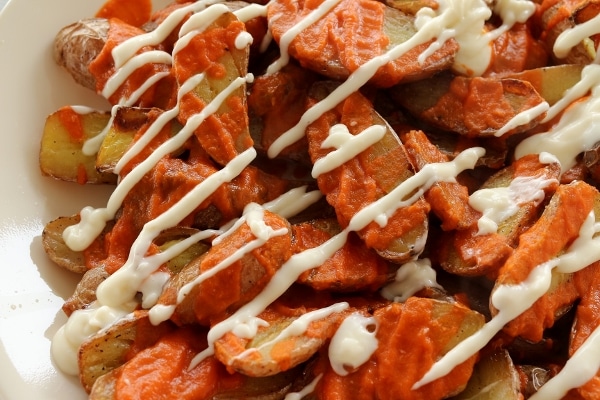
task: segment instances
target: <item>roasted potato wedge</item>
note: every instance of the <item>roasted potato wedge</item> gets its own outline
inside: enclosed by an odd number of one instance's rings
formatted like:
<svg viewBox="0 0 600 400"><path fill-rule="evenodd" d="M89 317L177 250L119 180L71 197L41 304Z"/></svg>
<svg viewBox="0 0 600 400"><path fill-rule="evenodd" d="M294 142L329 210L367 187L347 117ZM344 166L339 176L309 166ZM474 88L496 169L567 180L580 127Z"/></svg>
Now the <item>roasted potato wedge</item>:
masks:
<svg viewBox="0 0 600 400"><path fill-rule="evenodd" d="M166 264L167 267L173 275L178 274L183 268L194 260L206 253L210 248L210 244L201 241L196 242L174 257L168 260ZM153 241L162 252L169 248L198 232L198 230L196 229L185 227L174 227L160 233L157 238Z"/></svg>
<svg viewBox="0 0 600 400"><path fill-rule="evenodd" d="M302 368L300 367L271 376L258 378L245 376L236 373L235 377L236 383L231 385L224 384L219 386L212 394L211 399L216 400L284 400L285 396L289 393L294 384L301 378ZM91 391L89 400L114 400L117 398L116 387L120 372L118 368L103 375L97 379Z"/></svg>
<svg viewBox="0 0 600 400"><path fill-rule="evenodd" d="M468 188L458 182L436 182L432 187L425 192L425 199L430 203L433 213L436 214L441 221L441 228L446 231L468 229L481 217L481 213L473 208L469 203L469 195ZM449 157L445 154L436 146L432 143L423 131L412 130L401 136L408 154L413 164L418 169L422 169L428 164L449 161Z"/></svg>
<svg viewBox="0 0 600 400"><path fill-rule="evenodd" d="M90 72L88 68L90 64L96 57L100 53L106 42L110 25L108 20L103 18L87 18L67 26L61 29L56 36L54 42L54 58L56 63L66 69L77 83L91 90L96 90L96 79Z"/></svg>
<svg viewBox="0 0 600 400"><path fill-rule="evenodd" d="M62 307L62 309L68 317L76 310L83 309L87 307L96 300L96 290L98 287L109 275L105 268L101 266L87 270L78 283L73 293L65 302Z"/></svg>
<svg viewBox="0 0 600 400"><path fill-rule="evenodd" d="M494 290L500 285L517 284L523 281L535 267L559 255L579 235L579 231L590 211L594 208L598 193L594 187L579 180L567 185L560 185L542 214L535 224L520 236L518 245L514 252L499 271ZM565 310L579 297L571 273L562 273L553 268L551 286L548 292L538 299L529 309L507 324L504 328L505 333L514 337L518 336L535 342L541 340L544 330L554 324L555 319L563 314ZM494 314L498 311L491 305L492 313Z"/></svg>
<svg viewBox="0 0 600 400"><path fill-rule="evenodd" d="M443 268L450 272L463 276L486 275L494 277L518 244L520 235L537 221L539 214L546 204L546 199L552 195L558 186L560 174L560 167L557 163L543 164L535 154L518 160L509 166L500 170L485 181L479 190L497 192L496 201L501 201L501 193L506 190L515 194L520 193L527 193L524 187L518 189L518 185L526 185L528 190L539 190L535 196L531 196L536 192L531 192L529 197L522 194L515 200L518 208L512 213L498 223L496 232L482 232L479 223L485 219L477 220L467 229L457 232L443 233L440 242L440 251L437 258ZM493 215L493 210L479 209L479 213L483 218L488 218L487 214ZM477 199L477 192L470 196Z"/></svg>
<svg viewBox="0 0 600 400"><path fill-rule="evenodd" d="M309 153L313 162L317 164L336 148L322 145L330 134L330 130L335 126L348 128L348 135L356 136L371 125L380 126L384 131L380 139L348 161L330 171L320 173L317 179L319 187L335 210L341 227L345 228L356 213L366 206L390 193L405 180L414 175L415 169L407 155L404 146L394 131L374 109L371 104L361 93L356 92L333 109L328 112L308 127L306 132L309 142ZM368 246L390 261L401 263L420 254L427 236L429 205L423 197L419 197L405 207L400 207L388 221L385 227L381 227L376 223L372 223L357 233ZM323 100L338 84L331 82L316 82L311 89L310 96L315 101ZM345 113L346 109L354 109L354 113ZM371 116L365 123L365 115ZM413 193L407 193L406 198L410 197ZM365 187L365 181L370 182Z"/></svg>
<svg viewBox="0 0 600 400"><path fill-rule="evenodd" d="M476 364L472 375L465 389L459 394L451 398L453 400L495 400L499 399L514 400L519 400L523 398L520 392L520 382L518 372L508 352L509 351L502 350L483 356Z"/></svg>
<svg viewBox="0 0 600 400"><path fill-rule="evenodd" d="M42 233L42 244L46 253L52 261L61 267L76 273L84 273L87 269L85 262L83 253L78 251L71 250L66 244L63 238L63 233L66 228L80 222L79 214L68 217L60 217L46 224Z"/></svg>
<svg viewBox="0 0 600 400"><path fill-rule="evenodd" d="M317 79L317 75L311 71L301 68L296 63L292 62L274 74L258 76L251 85L248 97L248 109L250 121L250 131L254 141L254 145L258 152L266 156L272 143L286 131L294 126L300 119L305 110L305 106L308 96L308 91L312 83ZM304 137L293 144L285 148L280 152L279 157L296 161L305 165L312 167L308 153L306 137Z"/></svg>
<svg viewBox="0 0 600 400"><path fill-rule="evenodd" d="M227 98L219 100L217 111L205 119L195 130L195 134L202 146L217 164L224 166L234 157L253 145L249 129L249 122L246 110L246 78L249 60L249 45L241 47L235 43L236 36L245 31L245 27L232 12L228 12L221 15L205 30L192 38L186 47L175 55L173 61L173 70L178 84L182 85L193 76L201 73L205 76L198 82L193 91L181 97L179 119L182 124L188 123L189 110L203 109L220 94L227 93ZM216 38L225 38L222 43L211 43L212 52L205 52L206 41ZM196 60L196 55L201 53L206 54L207 61L199 64ZM244 81L228 92L227 88L240 80ZM228 35L217 35L214 31L227 31Z"/></svg>
<svg viewBox="0 0 600 400"><path fill-rule="evenodd" d="M117 176L109 172L101 172L96 169L96 158L95 154L88 155L83 153L83 146L86 140L90 139L100 134L108 124L110 119L110 114L102 112L79 113L73 107L64 107L47 117L44 128L39 156L39 163L42 174L66 181L75 182L82 184L86 183L99 184L116 184Z"/></svg>
<svg viewBox="0 0 600 400"><path fill-rule="evenodd" d="M298 277L298 282L308 285L317 290L327 290L335 292L347 292L363 290L371 291L381 288L383 284L391 280L394 275L398 265L387 262L364 244L356 235L352 234L348 238L347 243L322 265L304 272ZM317 247L342 231L335 218L326 219L314 220L304 223L293 225L294 238L295 244L294 252L298 253L310 248Z"/></svg>
<svg viewBox="0 0 600 400"><path fill-rule="evenodd" d="M441 73L429 79L398 85L390 90L392 98L401 106L407 109L411 114L437 128L471 137L480 137L493 136L513 118L520 113L539 105L545 100L528 81L509 78L455 76L449 73ZM526 123L512 129L504 134L503 138L513 134L526 131L537 125L546 114L542 113ZM487 104L486 108L480 105Z"/></svg>
<svg viewBox="0 0 600 400"><path fill-rule="evenodd" d="M303 324L301 316L289 317L275 314L275 320L268 311L260 315L270 324L264 328L260 328L256 336L251 340L242 339L230 332L215 342L215 357L230 369L252 377L262 377L275 375L288 370L306 361L316 354L331 337L347 312L336 312L311 322L303 332L299 334L287 333L286 328L294 330L291 326L294 322L301 322L299 326ZM303 314L308 314L311 310L306 310Z"/></svg>
<svg viewBox="0 0 600 400"><path fill-rule="evenodd" d="M315 369L323 373L313 393L316 399L327 398L328 393L339 393L340 398L352 398L358 393L367 398L412 399L442 399L460 393L466 386L476 360L476 355L455 368L446 376L429 385L414 389L413 385L419 380L432 364L463 340L481 328L486 320L482 315L456 303L424 298L411 297L404 303L392 303L377 309L373 314L378 326L376 333L379 347L368 361L344 376L337 374L330 365L330 361L325 354L319 359L320 365ZM389 376L385 385L365 385L364 382L370 382L380 376ZM416 351L414 347L425 338L427 344ZM419 368L402 368L407 365L419 365ZM402 370L401 374L396 372Z"/></svg>
<svg viewBox="0 0 600 400"><path fill-rule="evenodd" d="M526 81L532 84L535 89L545 101L552 105L562 98L564 92L577 83L581 77L581 72L584 66L580 64L564 64L527 70L517 73L507 75L504 77Z"/></svg>
<svg viewBox="0 0 600 400"><path fill-rule="evenodd" d="M214 245L205 253L185 265L180 272L172 277L167 284L159 300L160 304L176 306L172 319L179 324L199 323L209 325L212 318L218 315L224 316L254 298L266 285L281 265L292 253L292 236L290 224L278 215L265 211L265 220L268 226L275 230L285 229L286 233L274 236L258 247L236 260L227 260L230 255L246 244L257 240L248 224L244 222L222 241ZM184 299L178 299L179 292L188 284L192 285ZM210 271L215 268L216 273Z"/></svg>
<svg viewBox="0 0 600 400"><path fill-rule="evenodd" d="M85 340L80 347L78 357L80 380L85 390L89 393L98 378L122 365L137 352L152 345L164 334L172 329L170 322L157 325L150 324L147 311L138 311L130 318L124 319L107 329Z"/></svg>
<svg viewBox="0 0 600 400"><path fill-rule="evenodd" d="M118 107L104 138L96 157L96 169L104 173L114 173L114 168L137 138L142 135L149 126L158 118L162 111L158 109L130 107ZM181 129L181 125L173 120L167 123L166 129L170 131L167 137L173 136ZM172 153L175 156L183 150L178 150Z"/></svg>

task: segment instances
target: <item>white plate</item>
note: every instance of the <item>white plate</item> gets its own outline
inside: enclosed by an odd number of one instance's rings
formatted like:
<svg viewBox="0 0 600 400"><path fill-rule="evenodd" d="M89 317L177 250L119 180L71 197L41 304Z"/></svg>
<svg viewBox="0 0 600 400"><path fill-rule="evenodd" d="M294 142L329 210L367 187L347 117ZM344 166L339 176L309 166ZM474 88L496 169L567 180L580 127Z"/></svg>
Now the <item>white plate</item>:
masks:
<svg viewBox="0 0 600 400"><path fill-rule="evenodd" d="M71 294L79 276L60 269L48 261L41 247L41 233L45 223L59 216L76 214L84 205L104 206L110 188L85 186L55 181L40 175L37 160L40 139L45 117L62 106L80 104L106 108L103 101L85 89L78 87L68 75L54 64L52 58L52 39L60 28L83 17L92 16L104 0L10 0L0 14L0 141L0 258L2 275L0 279L0 400L36 399L41 400L75 400L87 398L76 378L66 376L56 370L50 358L50 339L66 318L60 309L64 299ZM155 4L165 4L166 0L156 0Z"/></svg>

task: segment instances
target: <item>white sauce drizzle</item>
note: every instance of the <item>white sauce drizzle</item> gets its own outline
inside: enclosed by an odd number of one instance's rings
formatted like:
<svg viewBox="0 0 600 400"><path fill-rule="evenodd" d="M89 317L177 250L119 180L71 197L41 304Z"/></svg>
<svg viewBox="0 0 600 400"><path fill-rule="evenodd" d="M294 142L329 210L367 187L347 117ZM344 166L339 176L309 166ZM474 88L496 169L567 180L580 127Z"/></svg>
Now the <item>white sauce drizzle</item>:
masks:
<svg viewBox="0 0 600 400"><path fill-rule="evenodd" d="M558 374L545 383L530 399L539 400L557 400L563 398L570 389L580 387L596 375L600 367L600 326L598 326L570 358ZM582 227L581 234L571 247L574 251L563 255L560 263L557 268L559 272L568 273L575 272L600 259L600 236L593 236L600 231L600 224L596 223L592 212ZM593 247L589 242L596 243Z"/></svg>
<svg viewBox="0 0 600 400"><path fill-rule="evenodd" d="M144 134L134 143L132 145L117 163L114 169L115 173L119 174L123 168L127 164L147 146L166 125L168 123L176 118L180 110L180 103L183 96L193 91L195 87L205 79L205 73L200 73L189 78L179 89L177 95L177 104L171 109L161 113Z"/></svg>
<svg viewBox="0 0 600 400"><path fill-rule="evenodd" d="M332 151L315 162L311 172L314 179L322 174L330 171L342 165L382 139L387 131L387 127L380 125L372 125L356 135L352 135L344 124L336 124L330 129L328 137L321 143L321 148L335 148L336 150Z"/></svg>
<svg viewBox="0 0 600 400"><path fill-rule="evenodd" d="M550 287L553 268L562 273L574 272L584 268L596 261L600 260L600 236L593 237L600 231L600 224L595 223L595 214L591 212L581 228L578 239L568 248L566 253L550 260L535 267L524 281L518 284L510 285L499 285L492 294L491 303L499 312L478 331L458 344L433 365L431 369L412 387L416 389L446 375L454 368L482 349L506 324L516 318L529 308L542 296L547 292Z"/></svg>
<svg viewBox="0 0 600 400"><path fill-rule="evenodd" d="M498 225L504 221L517 213L521 205L528 203L539 204L544 200L545 196L544 189L558 180L554 179L548 179L542 176L540 177L517 177L513 179L507 187L489 188L480 189L471 194L469 198L469 204L475 209L479 211L483 214L478 221L478 235L483 235L497 232Z"/></svg>
<svg viewBox="0 0 600 400"><path fill-rule="evenodd" d="M306 187L299 187L292 189L270 202L263 204L262 208L278 214L285 218L292 217L318 200L322 197L322 193L317 190L306 192ZM184 250L183 249L199 240L205 239L215 235L219 235L212 241L213 245L217 244L234 231L242 223L246 220L245 216L229 223L220 231L212 231L210 230L199 233L174 246L186 246L181 249L172 249L177 254ZM172 305L158 304L153 305L149 311L149 317L152 324L156 325L169 319L175 311L177 305L183 300L184 294L178 292L177 299L177 303ZM174 256L163 252L152 257L163 257L161 264ZM201 275L195 280L195 284L198 284L209 276ZM218 269L222 269L231 264L224 261ZM192 288L189 286L183 289L186 294ZM257 205L251 206L258 209ZM189 244L183 243L184 242L189 242ZM238 255L243 255L238 252Z"/></svg>
<svg viewBox="0 0 600 400"><path fill-rule="evenodd" d="M254 18L261 17L267 17L267 6L259 4L253 3L245 6L239 9L234 11L233 14L242 22L247 22Z"/></svg>
<svg viewBox="0 0 600 400"><path fill-rule="evenodd" d="M73 105L69 107L76 113L80 115L85 115L90 114L95 112L99 112L100 111L87 106L79 105Z"/></svg>
<svg viewBox="0 0 600 400"><path fill-rule="evenodd" d="M194 14L181 26L179 33L179 39L175 44L172 52L174 56L184 48L188 46L190 42L194 37L203 32L214 22L221 16L229 12L229 9L226 5L218 3L220 4L214 4L202 11Z"/></svg>
<svg viewBox="0 0 600 400"><path fill-rule="evenodd" d="M199 13L209 5L220 2L222 0L204 0L185 6L170 13L160 25L153 31L132 37L115 47L111 53L115 64L116 72L110 77L101 93L106 98L112 96L130 75L134 71L148 62L172 65L172 60L178 49L176 49L170 54L157 50L145 52L139 55L135 54L145 46L156 46L166 39L179 23L190 13ZM150 77L126 99L120 99L119 104L112 108L112 118L102 132L94 137L87 140L81 148L84 155L93 155L98 152L104 139L113 123L117 108L121 106L132 106L137 103L143 94L151 87L163 78L169 75L168 71L157 73ZM216 14L211 16L211 22L224 12L221 7ZM186 29L190 29L191 24L187 24ZM128 159L132 157L123 157Z"/></svg>
<svg viewBox="0 0 600 400"><path fill-rule="evenodd" d="M559 373L546 382L536 393L529 397L530 400L558 400L564 398L569 390L579 387L583 385L595 376L600 368L600 327L596 327L588 338L569 359Z"/></svg>
<svg viewBox="0 0 600 400"><path fill-rule="evenodd" d="M231 161L222 169L212 174L186 194L179 202L159 216L145 224L139 236L132 246L129 259L124 265L98 286L97 297L103 304L117 306L134 298L139 286L138 282L146 277L148 269L151 273L158 267L148 262L136 262L139 260L143 260L152 240L165 229L173 226L183 219L188 215L223 183L230 181L240 174L243 169L256 157L256 152L253 148L249 148Z"/></svg>
<svg viewBox="0 0 600 400"><path fill-rule="evenodd" d="M358 212L351 221L351 226L354 221L362 226L352 229L357 231L362 229L372 221L376 222L382 227L386 225L388 220L399 208L408 206L412 204L429 188L436 182L445 181L452 182L461 171L474 168L475 164L479 158L485 154L485 149L476 147L462 151L453 161L445 163L433 163L425 165L419 172L402 182L387 195L368 205ZM413 193L409 198L405 198L409 193Z"/></svg>
<svg viewBox="0 0 600 400"><path fill-rule="evenodd" d="M253 43L253 39L252 35L247 32L243 31L245 32L242 32L236 37L234 45L235 45L236 49L241 50L249 46Z"/></svg>
<svg viewBox="0 0 600 400"><path fill-rule="evenodd" d="M111 108L111 115L109 120L107 124L101 132L95 136L86 140L83 144L82 149L82 154L90 156L97 154L101 147L102 143L104 139L108 133L114 121L117 112L120 106L117 104Z"/></svg>
<svg viewBox="0 0 600 400"><path fill-rule="evenodd" d="M310 192L306 192L307 186L303 186L292 189L275 199L263 205L265 209L280 215L284 218L289 218L296 215L300 212L318 201L324 195L318 190L314 190Z"/></svg>
<svg viewBox="0 0 600 400"><path fill-rule="evenodd" d="M398 302L405 302L410 297L421 289L429 287L442 288L436 281L436 272L428 258L410 261L404 264L397 270L394 281L383 287L380 292L383 297L391 301Z"/></svg>
<svg viewBox="0 0 600 400"><path fill-rule="evenodd" d="M328 354L332 368L337 374L343 376L348 375L348 367L355 369L367 362L378 347L378 341L376 337L377 329L377 320L373 317L366 317L358 312L346 317L331 339L328 350Z"/></svg>
<svg viewBox="0 0 600 400"><path fill-rule="evenodd" d="M137 304L124 304L117 308L103 306L95 302L85 309L78 310L72 314L67 321L54 335L51 342L51 354L54 361L60 370L69 375L77 375L79 371L77 356L80 345L89 337L107 327L121 320L132 312L137 306Z"/></svg>

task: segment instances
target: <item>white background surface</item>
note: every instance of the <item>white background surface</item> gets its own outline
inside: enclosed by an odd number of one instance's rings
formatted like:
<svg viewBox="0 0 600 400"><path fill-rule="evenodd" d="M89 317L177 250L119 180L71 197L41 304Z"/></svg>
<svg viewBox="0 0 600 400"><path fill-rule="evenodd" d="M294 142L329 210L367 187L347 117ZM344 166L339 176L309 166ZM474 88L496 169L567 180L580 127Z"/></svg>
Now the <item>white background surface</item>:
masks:
<svg viewBox="0 0 600 400"><path fill-rule="evenodd" d="M52 40L60 28L81 18L93 15L105 0L0 0L0 55L0 250L0 393L0 400L81 400L87 398L76 379L57 372L50 357L51 338L66 319L60 308L65 298L70 296L79 277L52 264L45 255L41 245L41 234L45 223L59 216L73 215L86 205L104 207L111 187L93 187L61 182L40 175L37 159L40 139L46 116L63 106L80 104L107 109L106 103L88 90L78 87L66 72L55 65L52 59Z"/></svg>

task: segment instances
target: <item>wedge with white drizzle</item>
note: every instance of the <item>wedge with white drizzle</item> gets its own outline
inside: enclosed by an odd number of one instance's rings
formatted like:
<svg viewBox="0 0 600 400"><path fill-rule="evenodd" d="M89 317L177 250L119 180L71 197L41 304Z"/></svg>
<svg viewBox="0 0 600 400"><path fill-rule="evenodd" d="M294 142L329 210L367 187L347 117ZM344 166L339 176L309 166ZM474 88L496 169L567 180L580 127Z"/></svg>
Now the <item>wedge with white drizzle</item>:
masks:
<svg viewBox="0 0 600 400"><path fill-rule="evenodd" d="M449 272L464 276L486 275L490 277L494 277L518 244L520 235L536 222L539 215L558 186L559 182L560 167L555 160L548 163L541 162L538 155L529 155L500 170L485 181L480 188L471 194L468 200L469 205L481 214L468 229L443 234L440 243L439 261L442 267Z"/></svg>
<svg viewBox="0 0 600 400"><path fill-rule="evenodd" d="M183 124L225 90L234 78L245 78L248 70L249 42L237 42L238 37L248 35L242 22L223 4L216 4L193 16L182 27L180 33L181 37L173 51L173 72L180 87L195 75L202 73L203 77L192 90L181 97L180 101L178 119ZM249 133L246 100L246 85L241 85L230 93L227 100L194 131L202 146L215 162L220 165L225 165L236 155L251 147L253 143ZM201 28L197 28L195 18L202 18ZM208 45L211 51L204 50ZM197 56L204 53L203 57Z"/></svg>
<svg viewBox="0 0 600 400"><path fill-rule="evenodd" d="M546 102L529 82L512 78L484 77L470 77L456 76L448 73L437 75L429 79L397 86L391 89L392 96L398 103L418 118L446 131L471 137L482 137L494 135L508 123L515 116L529 112L533 113L532 117L510 130L504 136L526 131L536 126L543 118L543 112L535 112L538 107ZM490 108L494 109L493 113L488 112ZM480 105L486 103L486 108Z"/></svg>
<svg viewBox="0 0 600 400"><path fill-rule="evenodd" d="M242 305L250 301L261 292L277 270L292 255L292 236L291 227L286 220L274 213L256 210L245 214L244 218L216 243L203 255L186 265L182 271L173 277L165 288L158 302L164 306L175 306L171 319L179 324L191 324L198 323L209 325L211 320L222 318Z"/></svg>
<svg viewBox="0 0 600 400"><path fill-rule="evenodd" d="M335 209L340 225L346 227L355 214L368 205L385 196L414 174L414 169L399 138L389 125L373 108L370 102L356 91L332 110L324 114L307 128L306 134L309 142L309 153L314 164L313 174L328 201ZM427 237L429 204L417 194L408 192L396 210L358 232L367 245L388 260L401 263L421 253ZM313 85L308 95L316 103L326 97L338 86L332 82L320 82Z"/></svg>

